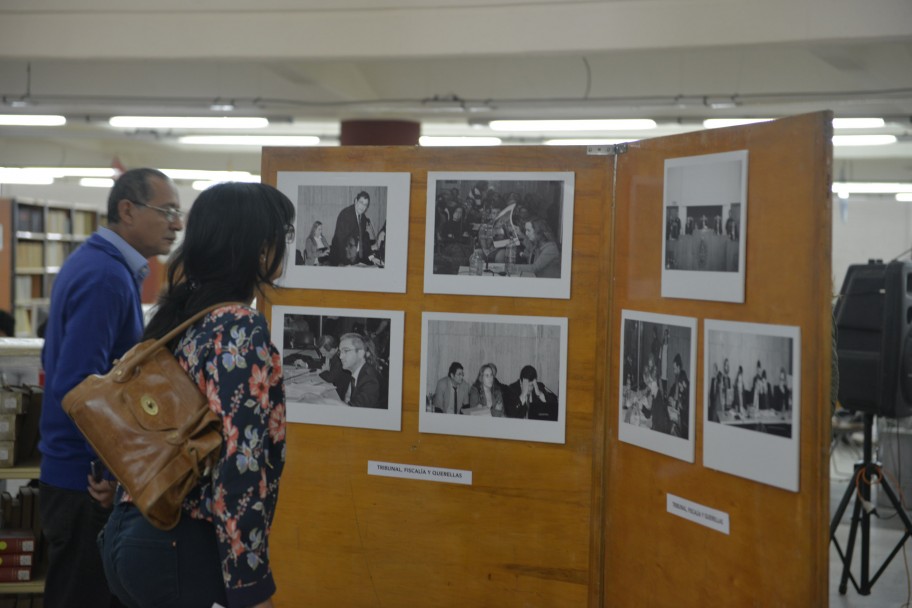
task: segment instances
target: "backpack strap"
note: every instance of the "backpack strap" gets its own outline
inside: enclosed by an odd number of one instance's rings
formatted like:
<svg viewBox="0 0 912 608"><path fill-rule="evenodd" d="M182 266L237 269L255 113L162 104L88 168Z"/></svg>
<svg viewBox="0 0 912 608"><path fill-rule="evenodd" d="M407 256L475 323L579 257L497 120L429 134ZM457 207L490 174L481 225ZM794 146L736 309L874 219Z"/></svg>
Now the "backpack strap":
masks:
<svg viewBox="0 0 912 608"><path fill-rule="evenodd" d="M154 341L148 340L141 344L150 343L142 348L134 347L120 360L115 363L116 370L115 375L118 379L125 377L130 377L133 373L126 373L126 369L134 370L158 349L166 346L171 340L185 332L189 327L209 313L219 308L232 305L244 305L239 302L222 302L208 307L194 314L160 338Z"/></svg>

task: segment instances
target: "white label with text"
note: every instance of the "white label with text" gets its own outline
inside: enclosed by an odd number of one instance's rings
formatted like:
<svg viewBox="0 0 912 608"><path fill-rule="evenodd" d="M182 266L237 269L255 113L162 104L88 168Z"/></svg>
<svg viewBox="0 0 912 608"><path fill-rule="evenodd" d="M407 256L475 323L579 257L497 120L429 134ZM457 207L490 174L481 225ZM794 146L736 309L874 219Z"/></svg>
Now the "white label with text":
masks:
<svg viewBox="0 0 912 608"><path fill-rule="evenodd" d="M374 461L368 461L368 475L392 477L468 485L472 485L472 475L471 471L406 464Z"/></svg>
<svg viewBox="0 0 912 608"><path fill-rule="evenodd" d="M730 534L730 523L729 514L699 504L667 493L667 511L675 515L723 533L727 535Z"/></svg>

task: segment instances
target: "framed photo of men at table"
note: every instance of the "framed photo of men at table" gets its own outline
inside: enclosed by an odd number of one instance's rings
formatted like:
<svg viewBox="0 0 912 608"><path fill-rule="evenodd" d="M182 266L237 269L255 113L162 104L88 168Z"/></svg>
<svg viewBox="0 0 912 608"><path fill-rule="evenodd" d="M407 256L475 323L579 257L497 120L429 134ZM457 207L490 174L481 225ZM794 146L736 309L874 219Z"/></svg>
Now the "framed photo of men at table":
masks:
<svg viewBox="0 0 912 608"><path fill-rule="evenodd" d="M573 227L574 174L567 172L556 173L486 172L464 173L428 172L424 292L469 295L554 298L569 299Z"/></svg>
<svg viewBox="0 0 912 608"><path fill-rule="evenodd" d="M697 320L693 318L626 310L622 310L621 331L622 346L619 385L619 440L689 462L694 462L695 428L694 387L693 380L696 373L696 338Z"/></svg>
<svg viewBox="0 0 912 608"><path fill-rule="evenodd" d="M747 232L747 194L748 150L665 160L663 206L661 296L669 297L744 303L745 243Z"/></svg>
<svg viewBox="0 0 912 608"><path fill-rule="evenodd" d="M445 313L424 313L422 317L421 402L419 406L419 432L560 443L565 441L566 414L567 318Z"/></svg>
<svg viewBox="0 0 912 608"><path fill-rule="evenodd" d="M704 407L703 460L706 467L797 492L799 487L800 355L800 327L710 320L704 322Z"/></svg>
<svg viewBox="0 0 912 608"><path fill-rule="evenodd" d="M271 327L273 344L280 345L286 392L286 415L289 422L308 423L399 431L401 427L401 410L404 313L400 311L316 308L293 306L273 306Z"/></svg>
<svg viewBox="0 0 912 608"><path fill-rule="evenodd" d="M288 196L296 208L294 244L287 256L283 275L278 283L293 288L346 290L405 293L406 283L410 173L348 172L277 172L277 188Z"/></svg>

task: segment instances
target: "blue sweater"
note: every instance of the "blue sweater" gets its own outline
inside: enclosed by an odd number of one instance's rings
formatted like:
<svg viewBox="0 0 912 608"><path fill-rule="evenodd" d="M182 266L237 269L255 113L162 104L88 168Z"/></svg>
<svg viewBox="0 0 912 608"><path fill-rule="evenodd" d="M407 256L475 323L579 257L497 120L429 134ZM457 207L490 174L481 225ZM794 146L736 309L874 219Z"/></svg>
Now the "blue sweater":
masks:
<svg viewBox="0 0 912 608"><path fill-rule="evenodd" d="M131 272L124 257L112 243L95 234L67 258L52 288L42 361L45 374L45 391L40 423L41 481L60 488L85 492L91 462L96 456L72 421L62 410L61 403L65 394L90 374L107 374L116 358L120 357L140 339L143 329L140 290L140 284Z"/></svg>

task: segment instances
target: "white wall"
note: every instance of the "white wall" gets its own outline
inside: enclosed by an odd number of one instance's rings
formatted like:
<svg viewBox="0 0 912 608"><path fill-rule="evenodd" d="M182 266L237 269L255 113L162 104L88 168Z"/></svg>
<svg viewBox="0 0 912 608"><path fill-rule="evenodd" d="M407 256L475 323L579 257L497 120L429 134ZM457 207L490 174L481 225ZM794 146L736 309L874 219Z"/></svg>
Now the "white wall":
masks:
<svg viewBox="0 0 912 608"><path fill-rule="evenodd" d="M866 262L875 258L888 262L912 247L912 203L867 197L853 196L845 202L833 197L833 223L832 264L834 293L839 293L848 265ZM908 253L901 257L910 257Z"/></svg>

